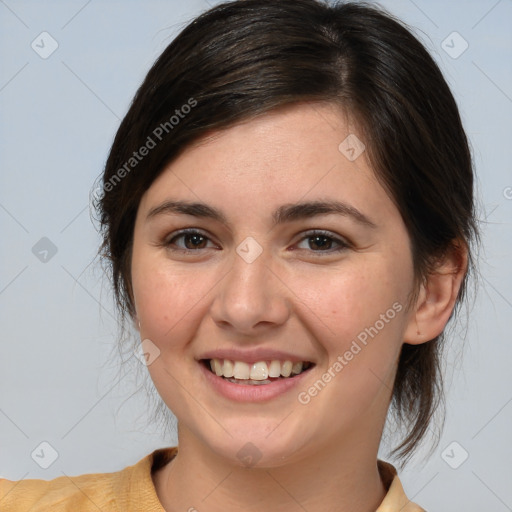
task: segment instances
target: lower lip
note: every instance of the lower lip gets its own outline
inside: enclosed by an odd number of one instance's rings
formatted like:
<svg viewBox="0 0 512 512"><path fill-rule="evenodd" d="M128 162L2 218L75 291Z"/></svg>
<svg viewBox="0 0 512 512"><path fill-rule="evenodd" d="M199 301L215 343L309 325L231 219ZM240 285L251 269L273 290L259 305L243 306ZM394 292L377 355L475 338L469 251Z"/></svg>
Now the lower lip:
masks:
<svg viewBox="0 0 512 512"><path fill-rule="evenodd" d="M287 378L279 379L268 384L259 385L236 384L218 376L206 368L203 363L199 363L200 368L207 380L218 393L234 401L243 402L260 402L270 400L289 391L301 383L310 370L309 369L296 376Z"/></svg>

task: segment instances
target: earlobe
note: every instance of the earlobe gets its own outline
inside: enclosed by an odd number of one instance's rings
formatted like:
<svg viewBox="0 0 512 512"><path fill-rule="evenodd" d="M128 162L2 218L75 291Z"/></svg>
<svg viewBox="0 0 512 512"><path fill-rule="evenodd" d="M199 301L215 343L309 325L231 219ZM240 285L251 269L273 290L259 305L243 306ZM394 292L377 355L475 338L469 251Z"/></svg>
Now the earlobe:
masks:
<svg viewBox="0 0 512 512"><path fill-rule="evenodd" d="M419 344L432 340L442 333L454 309L461 285L467 270L467 248L459 243L454 243L451 248L437 266L426 278L421 286L409 324L404 334L404 341L409 344Z"/></svg>

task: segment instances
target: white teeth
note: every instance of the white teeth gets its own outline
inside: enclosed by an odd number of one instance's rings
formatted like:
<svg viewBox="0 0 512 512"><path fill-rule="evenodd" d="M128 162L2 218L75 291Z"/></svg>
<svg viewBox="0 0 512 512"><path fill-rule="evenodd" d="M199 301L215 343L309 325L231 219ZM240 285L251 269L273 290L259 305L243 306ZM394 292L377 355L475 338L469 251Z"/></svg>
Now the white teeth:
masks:
<svg viewBox="0 0 512 512"><path fill-rule="evenodd" d="M223 377L231 381L234 379L249 381L248 383L258 382L262 384L271 382L269 378L277 378L281 377L286 378L292 375L299 375L305 368L310 366L302 362L297 362L273 360L269 362L265 361L260 361L249 365L248 363L240 361L223 360L215 358L210 360L210 367L217 376Z"/></svg>
<svg viewBox="0 0 512 512"><path fill-rule="evenodd" d="M250 375L250 368L248 364L244 362L241 362L238 361L234 362L234 371L233 369L234 378L239 379L249 379Z"/></svg>
<svg viewBox="0 0 512 512"><path fill-rule="evenodd" d="M293 365L291 361L285 361L282 365L281 371L281 375L284 377L289 377L291 374Z"/></svg>
<svg viewBox="0 0 512 512"><path fill-rule="evenodd" d="M217 359L213 359L211 362L211 366L213 371L215 372L217 376L221 376L222 374L222 366L221 362Z"/></svg>
<svg viewBox="0 0 512 512"><path fill-rule="evenodd" d="M266 362L257 362L252 365L250 372L250 379L259 381L267 379L268 375L268 368Z"/></svg>
<svg viewBox="0 0 512 512"><path fill-rule="evenodd" d="M298 362L292 365L292 374L298 374L302 372L303 367L303 363L302 362Z"/></svg>
<svg viewBox="0 0 512 512"><path fill-rule="evenodd" d="M223 369L223 376L227 378L230 378L234 376L234 365L232 361L228 360L224 360Z"/></svg>
<svg viewBox="0 0 512 512"><path fill-rule="evenodd" d="M268 368L268 376L271 377L275 378L280 377L281 373L281 363L276 360L272 360Z"/></svg>

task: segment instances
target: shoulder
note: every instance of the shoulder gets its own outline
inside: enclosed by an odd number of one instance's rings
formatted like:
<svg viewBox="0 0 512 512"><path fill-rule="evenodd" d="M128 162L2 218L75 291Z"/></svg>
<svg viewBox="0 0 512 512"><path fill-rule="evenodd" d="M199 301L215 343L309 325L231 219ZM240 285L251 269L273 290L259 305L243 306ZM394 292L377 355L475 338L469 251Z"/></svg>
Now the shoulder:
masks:
<svg viewBox="0 0 512 512"><path fill-rule="evenodd" d="M37 512L45 510L50 510L58 512L70 510L81 510L86 511L108 506L110 510L118 510L112 507L112 484L119 473L112 473L84 475L72 477L64 476L47 481L36 479L27 479L18 481L0 480L0 509L4 512L22 512L26 511Z"/></svg>
<svg viewBox="0 0 512 512"><path fill-rule="evenodd" d="M426 512L423 508L409 500L406 495L396 470L394 466L386 462L379 460L378 465L379 472L384 485L387 490L387 493L383 501L376 512Z"/></svg>
<svg viewBox="0 0 512 512"><path fill-rule="evenodd" d="M131 502L154 502L154 507L147 510L160 510L151 477L152 468L175 454L172 448L154 451L135 464L116 472L88 474L76 476L62 476L52 480L28 479L16 481L0 479L0 511L5 512L39 512L51 510L53 512L90 511L107 510L111 512L120 512L133 509L129 507Z"/></svg>

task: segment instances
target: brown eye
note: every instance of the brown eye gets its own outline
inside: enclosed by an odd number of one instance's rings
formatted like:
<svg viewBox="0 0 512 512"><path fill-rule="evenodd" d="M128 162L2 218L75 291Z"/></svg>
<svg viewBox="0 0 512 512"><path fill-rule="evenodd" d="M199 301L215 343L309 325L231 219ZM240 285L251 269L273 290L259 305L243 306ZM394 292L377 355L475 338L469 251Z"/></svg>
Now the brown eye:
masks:
<svg viewBox="0 0 512 512"><path fill-rule="evenodd" d="M180 232L165 242L165 246L172 250L183 251L194 251L207 248L205 244L206 244L209 239L206 235L196 230L186 230ZM181 239L183 240L183 246L172 247L177 245L177 241Z"/></svg>
<svg viewBox="0 0 512 512"><path fill-rule="evenodd" d="M335 237L331 233L322 231L314 231L306 234L306 236L301 239L301 242L308 241L308 247L312 252L323 253L327 253L340 252L350 247L348 243L339 238ZM337 247L333 248L334 243Z"/></svg>

